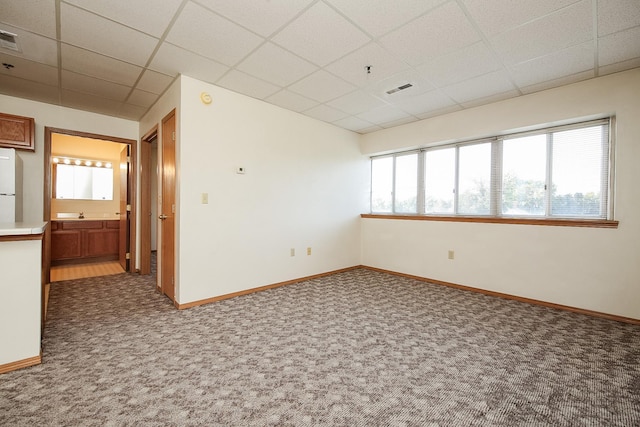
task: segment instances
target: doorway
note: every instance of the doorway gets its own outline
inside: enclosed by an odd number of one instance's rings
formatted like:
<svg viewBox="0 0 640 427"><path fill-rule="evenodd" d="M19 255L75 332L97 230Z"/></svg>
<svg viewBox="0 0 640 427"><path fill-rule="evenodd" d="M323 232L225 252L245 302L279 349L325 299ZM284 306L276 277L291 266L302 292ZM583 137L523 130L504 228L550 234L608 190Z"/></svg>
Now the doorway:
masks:
<svg viewBox="0 0 640 427"><path fill-rule="evenodd" d="M60 258L69 258L70 264L114 259L123 266L124 271L132 272L135 268L135 223L136 214L135 205L136 177L131 166L136 164L136 141L111 136L94 134L71 130L45 127L44 168L44 220L53 223L45 237L44 254L44 279L48 284L51 280L52 251L52 229L59 226L63 221L52 222L52 219L79 219L85 220L68 226L69 230L53 230L68 241L57 245L69 253ZM79 153L70 160L77 165L94 166L98 169L96 162L104 163L107 159L100 159L101 155L91 156L90 152L92 144L96 147L101 143L115 145L120 151L125 153L121 162L120 157L109 166L113 169L114 190L119 191L111 197L117 208L107 203L108 197L96 197L91 200L99 201L92 205L87 204L90 196L83 195L79 197L77 202L55 197L57 172L56 155L70 153L54 153L52 149L57 138L81 141ZM99 205L104 212L84 212L83 207ZM60 205L55 205L55 213L52 207L54 203L62 202L70 212L60 213ZM67 260L56 258L55 264L67 264ZM119 200L125 201L120 208ZM110 255L114 247L115 255Z"/></svg>

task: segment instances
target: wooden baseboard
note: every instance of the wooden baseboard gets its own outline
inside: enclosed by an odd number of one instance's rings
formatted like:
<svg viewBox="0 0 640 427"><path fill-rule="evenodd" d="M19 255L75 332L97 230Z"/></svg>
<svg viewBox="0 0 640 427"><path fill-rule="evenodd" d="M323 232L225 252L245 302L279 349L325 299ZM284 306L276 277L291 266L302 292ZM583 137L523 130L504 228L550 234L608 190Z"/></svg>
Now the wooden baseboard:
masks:
<svg viewBox="0 0 640 427"><path fill-rule="evenodd" d="M181 304L175 301L174 304L178 309L182 310L223 300L253 293L284 286L297 283L308 280L319 278L360 268L360 266L354 266L332 271L290 280L245 290L237 292L214 297L202 300Z"/></svg>
<svg viewBox="0 0 640 427"><path fill-rule="evenodd" d="M41 355L13 362L1 365L0 366L0 374L1 374L28 367L40 364L41 362Z"/></svg>
<svg viewBox="0 0 640 427"><path fill-rule="evenodd" d="M569 306L519 296L462 285L403 273L363 265L361 267L369 270L381 272L425 282L483 294L486 295L508 299L531 304L553 308L591 316L620 322L640 325L640 319L626 317Z"/></svg>

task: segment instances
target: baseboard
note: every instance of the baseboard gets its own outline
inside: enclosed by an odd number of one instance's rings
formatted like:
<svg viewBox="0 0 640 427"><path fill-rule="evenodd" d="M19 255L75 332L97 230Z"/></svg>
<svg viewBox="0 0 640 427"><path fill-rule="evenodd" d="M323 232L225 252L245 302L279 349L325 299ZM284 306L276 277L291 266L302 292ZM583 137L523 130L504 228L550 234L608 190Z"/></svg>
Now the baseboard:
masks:
<svg viewBox="0 0 640 427"><path fill-rule="evenodd" d="M280 287L326 276L353 270L360 268L360 266L354 266L337 270L299 278L286 281L249 289L233 293L227 294L183 304L176 302L173 303L179 310L186 309L219 301L266 290Z"/></svg>
<svg viewBox="0 0 640 427"><path fill-rule="evenodd" d="M640 325L640 319L631 318L569 306L519 296L462 285L449 282L412 275L363 265L361 267L369 270L381 272L412 279L428 283L436 284L496 297L557 309L563 310L595 317L626 323Z"/></svg>
<svg viewBox="0 0 640 427"><path fill-rule="evenodd" d="M9 372L28 367L40 364L41 362L41 355L13 362L1 365L0 366L0 374Z"/></svg>

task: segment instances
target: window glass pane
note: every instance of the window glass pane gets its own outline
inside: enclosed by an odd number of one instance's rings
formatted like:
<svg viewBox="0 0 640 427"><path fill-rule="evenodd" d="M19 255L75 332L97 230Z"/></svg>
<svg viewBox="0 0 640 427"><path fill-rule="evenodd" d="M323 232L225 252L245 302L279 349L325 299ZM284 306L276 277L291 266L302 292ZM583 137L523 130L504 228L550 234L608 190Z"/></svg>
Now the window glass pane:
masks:
<svg viewBox="0 0 640 427"><path fill-rule="evenodd" d="M395 206L395 212L402 213L417 213L417 179L418 153L404 155L396 157Z"/></svg>
<svg viewBox="0 0 640 427"><path fill-rule="evenodd" d="M543 134L504 140L503 145L503 152L502 203L502 215L545 215L545 209L546 155L547 135Z"/></svg>
<svg viewBox="0 0 640 427"><path fill-rule="evenodd" d="M371 209L372 212L392 212L393 168L393 157L385 157L372 159L371 168L372 166L372 180Z"/></svg>
<svg viewBox="0 0 640 427"><path fill-rule="evenodd" d="M425 152L425 213L441 213L454 214L454 209L455 168L455 148L448 148L446 149L433 150Z"/></svg>
<svg viewBox="0 0 640 427"><path fill-rule="evenodd" d="M459 148L459 166L458 213L463 214L471 214L486 215L490 214L491 168L491 143L484 143L473 145L463 146Z"/></svg>
<svg viewBox="0 0 640 427"><path fill-rule="evenodd" d="M594 126L586 128L569 130L553 133L552 185L551 215L572 216L604 216L601 210L601 192L606 175L603 170L603 158L607 153L606 144L603 144L603 139L604 126Z"/></svg>

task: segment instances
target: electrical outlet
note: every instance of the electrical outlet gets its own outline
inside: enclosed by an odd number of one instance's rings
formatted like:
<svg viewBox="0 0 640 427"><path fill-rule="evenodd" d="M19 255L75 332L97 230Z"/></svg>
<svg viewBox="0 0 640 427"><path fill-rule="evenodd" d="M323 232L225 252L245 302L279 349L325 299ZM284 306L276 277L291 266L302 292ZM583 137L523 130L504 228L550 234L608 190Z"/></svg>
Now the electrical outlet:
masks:
<svg viewBox="0 0 640 427"><path fill-rule="evenodd" d="M311 255L312 251L312 249L313 248L309 247L307 249L307 254L308 256Z"/></svg>
<svg viewBox="0 0 640 427"><path fill-rule="evenodd" d="M449 250L448 253L448 258L449 260L453 260L454 258L454 252L453 250Z"/></svg>
<svg viewBox="0 0 640 427"><path fill-rule="evenodd" d="M290 256L293 257L295 256L295 248L291 248L290 251Z"/></svg>

